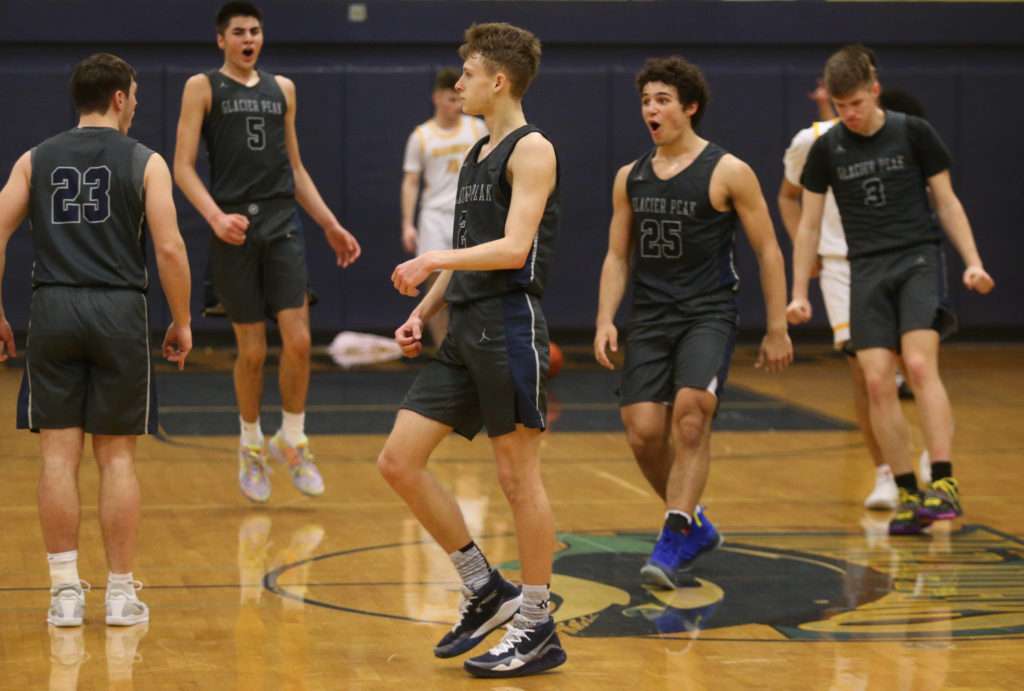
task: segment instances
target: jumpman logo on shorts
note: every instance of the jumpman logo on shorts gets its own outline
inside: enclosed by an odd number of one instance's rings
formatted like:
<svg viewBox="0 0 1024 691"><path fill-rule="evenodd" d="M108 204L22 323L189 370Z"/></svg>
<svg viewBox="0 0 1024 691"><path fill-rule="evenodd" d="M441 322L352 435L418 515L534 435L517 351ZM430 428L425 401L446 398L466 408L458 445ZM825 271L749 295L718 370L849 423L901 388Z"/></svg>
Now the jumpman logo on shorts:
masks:
<svg viewBox="0 0 1024 691"><path fill-rule="evenodd" d="M482 329L481 336L479 342L481 344L488 342L491 340L486 334L486 329Z"/></svg>

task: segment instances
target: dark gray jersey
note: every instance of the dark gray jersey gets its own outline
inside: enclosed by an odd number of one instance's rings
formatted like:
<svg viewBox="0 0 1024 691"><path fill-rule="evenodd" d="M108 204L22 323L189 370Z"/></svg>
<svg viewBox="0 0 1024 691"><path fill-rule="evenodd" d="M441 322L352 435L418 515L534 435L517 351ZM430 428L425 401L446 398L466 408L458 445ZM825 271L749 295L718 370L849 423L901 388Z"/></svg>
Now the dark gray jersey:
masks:
<svg viewBox="0 0 1024 691"><path fill-rule="evenodd" d="M836 199L847 240L849 259L941 241L940 228L932 213L927 195L927 178L949 168L952 161L950 154L930 125L923 119L887 110L883 127L872 136L866 137L853 133L841 122L816 140L810 151L800 182L811 192L824 193L831 186Z"/></svg>
<svg viewBox="0 0 1024 691"><path fill-rule="evenodd" d="M56 285L79 287L93 286L146 290L148 283L144 246L145 242L143 172L153 151L110 127L75 128L46 140L32 151L30 217L35 256L32 274L33 286Z"/></svg>
<svg viewBox="0 0 1024 691"><path fill-rule="evenodd" d="M211 109L203 120L202 132L207 148L211 172L211 195L218 204L239 203L264 199L294 197L294 179L286 146L285 131L286 98L272 74L260 70L258 83L250 87L228 77L216 69L205 73L211 84Z"/></svg>
<svg viewBox="0 0 1024 691"><path fill-rule="evenodd" d="M668 180L661 180L654 172L651 162L658 149L653 149L637 160L627 177L626 187L632 211L634 306L674 304L718 292L724 288L737 289L739 279L734 267L735 232L737 217L734 210L718 211L712 205L709 194L710 179L717 164L727 152L710 141L689 166Z"/></svg>
<svg viewBox="0 0 1024 691"><path fill-rule="evenodd" d="M458 183L453 232L453 249L472 247L504 237L512 191L507 176L508 161L518 141L531 132L542 132L533 125L524 125L506 136L482 161L478 161L481 147L491 139L489 135L477 142L467 155L461 169ZM485 271L454 271L445 294L445 301L451 304L465 303L520 290L541 297L545 287L558 229L560 213L560 183L556 182L555 188L549 196L531 250L523 267L516 269Z"/></svg>

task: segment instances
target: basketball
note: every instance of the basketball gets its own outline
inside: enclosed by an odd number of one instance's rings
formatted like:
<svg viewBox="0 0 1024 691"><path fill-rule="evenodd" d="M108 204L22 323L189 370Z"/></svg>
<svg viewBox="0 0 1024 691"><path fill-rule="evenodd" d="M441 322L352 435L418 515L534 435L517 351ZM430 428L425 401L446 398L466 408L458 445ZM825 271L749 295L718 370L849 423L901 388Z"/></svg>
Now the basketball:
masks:
<svg viewBox="0 0 1024 691"><path fill-rule="evenodd" d="M563 358L562 351L556 343L552 342L550 344L550 355L549 368L547 376L550 379L554 378L561 370L563 362Z"/></svg>

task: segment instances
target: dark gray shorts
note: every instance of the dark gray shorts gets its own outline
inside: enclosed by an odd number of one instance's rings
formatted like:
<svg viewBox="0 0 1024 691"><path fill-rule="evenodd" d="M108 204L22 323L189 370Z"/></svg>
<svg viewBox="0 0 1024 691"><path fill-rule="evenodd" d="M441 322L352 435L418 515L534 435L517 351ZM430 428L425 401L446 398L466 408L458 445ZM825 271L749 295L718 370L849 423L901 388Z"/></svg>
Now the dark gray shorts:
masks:
<svg viewBox="0 0 1024 691"><path fill-rule="evenodd" d="M251 220L245 241L240 247L226 243L211 232L209 259L209 272L215 295L223 306L229 319L234 323L254 323L273 317L281 310L303 306L307 288L307 270L302 229L294 200L262 200L246 204L222 205L224 213L241 213Z"/></svg>
<svg viewBox="0 0 1024 691"><path fill-rule="evenodd" d="M546 392L549 361L549 341L546 323L537 298L521 291L505 295L452 306L448 333L438 352L416 379L400 406L449 426L462 436L471 440L484 425L490 438L515 431L517 422L529 428L544 429L546 425Z"/></svg>
<svg viewBox="0 0 1024 691"><path fill-rule="evenodd" d="M706 390L718 397L726 381L736 338L737 322L735 302L730 298L715 306L687 315L663 308L658 310L633 309L625 345L625 356L620 393L620 406L643 402L673 403L677 392L684 387Z"/></svg>
<svg viewBox="0 0 1024 691"><path fill-rule="evenodd" d="M26 364L18 405L18 427L34 430L79 427L92 434L121 435L155 433L157 429L157 409L150 349L146 296L138 291L54 286L37 288L33 294L28 335Z"/></svg>
<svg viewBox="0 0 1024 691"><path fill-rule="evenodd" d="M946 338L957 330L957 320L949 305L947 276L944 257L938 245L929 244L909 248L893 253L851 259L851 342L854 350L878 347L900 352L902 334L915 329L931 329L939 332L941 338Z"/></svg>

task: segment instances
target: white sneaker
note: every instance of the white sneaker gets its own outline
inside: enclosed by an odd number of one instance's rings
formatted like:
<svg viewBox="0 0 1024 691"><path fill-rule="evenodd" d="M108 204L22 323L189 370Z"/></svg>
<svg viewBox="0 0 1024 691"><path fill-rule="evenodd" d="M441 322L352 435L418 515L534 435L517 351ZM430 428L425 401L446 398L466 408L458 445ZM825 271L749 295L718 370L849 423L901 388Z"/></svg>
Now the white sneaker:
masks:
<svg viewBox="0 0 1024 691"><path fill-rule="evenodd" d="M898 503L898 489L891 470L888 464L884 464L876 468L876 478L874 488L864 502L864 506L869 509L883 509L888 510L895 509Z"/></svg>
<svg viewBox="0 0 1024 691"><path fill-rule="evenodd" d="M138 599L135 591L142 588L141 582L136 581L129 583L107 583L105 600L106 608L106 625L128 626L148 621L149 617L148 607Z"/></svg>
<svg viewBox="0 0 1024 691"><path fill-rule="evenodd" d="M921 483L926 485L930 484L932 480L931 461L929 453L926 448L920 455L918 463L918 478Z"/></svg>
<svg viewBox="0 0 1024 691"><path fill-rule="evenodd" d="M47 618L47 622L58 627L64 627L81 626L83 622L85 602L84 592L92 588L90 584L84 581L72 584L62 584L50 589L51 600Z"/></svg>

